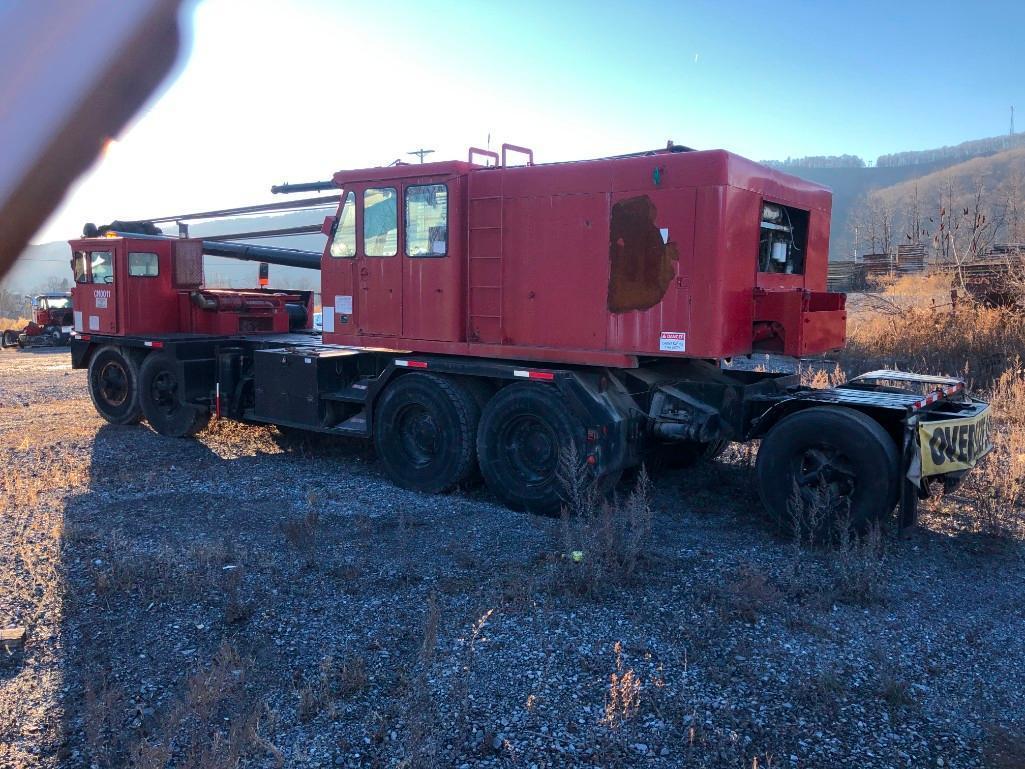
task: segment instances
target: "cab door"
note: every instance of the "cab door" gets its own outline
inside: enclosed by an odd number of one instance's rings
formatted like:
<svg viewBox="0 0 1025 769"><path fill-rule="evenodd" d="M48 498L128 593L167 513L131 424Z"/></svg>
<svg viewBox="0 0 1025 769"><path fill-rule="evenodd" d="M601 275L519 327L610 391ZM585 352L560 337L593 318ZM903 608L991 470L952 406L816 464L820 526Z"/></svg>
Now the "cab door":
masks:
<svg viewBox="0 0 1025 769"><path fill-rule="evenodd" d="M115 280L116 253L120 242L112 239L110 246L99 247L89 242L83 243L81 248L76 248L73 259L74 274L76 283L73 292L75 330L82 333L118 334L118 319Z"/></svg>
<svg viewBox="0 0 1025 769"><path fill-rule="evenodd" d="M357 293L354 308L357 330L360 335L388 337L400 337L402 329L402 263L399 255L402 245L399 224L399 190L396 185L362 187L357 190L362 216L361 236L355 264Z"/></svg>

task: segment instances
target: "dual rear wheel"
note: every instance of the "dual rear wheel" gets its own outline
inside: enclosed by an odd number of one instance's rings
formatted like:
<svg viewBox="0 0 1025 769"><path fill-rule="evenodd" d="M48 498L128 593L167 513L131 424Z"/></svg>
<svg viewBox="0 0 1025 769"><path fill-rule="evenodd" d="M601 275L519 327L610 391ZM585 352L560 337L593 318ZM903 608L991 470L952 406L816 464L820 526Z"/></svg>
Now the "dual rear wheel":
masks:
<svg viewBox="0 0 1025 769"><path fill-rule="evenodd" d="M390 477L401 487L432 493L443 492L474 478L478 469L490 490L509 508L545 513L557 512L563 501L563 486L558 468L566 451L581 455L586 431L551 386L522 383L508 385L490 398L475 381L420 372L405 374L387 388L375 408L374 439L379 457Z"/></svg>
<svg viewBox="0 0 1025 769"><path fill-rule="evenodd" d="M123 425L138 423L144 417L159 434L175 437L183 437L195 434L207 424L210 416L206 409L187 403L184 398L184 389L176 362L165 353L152 353L141 359L134 351L114 346L105 346L95 353L89 363L88 376L90 397L98 413L110 423Z"/></svg>

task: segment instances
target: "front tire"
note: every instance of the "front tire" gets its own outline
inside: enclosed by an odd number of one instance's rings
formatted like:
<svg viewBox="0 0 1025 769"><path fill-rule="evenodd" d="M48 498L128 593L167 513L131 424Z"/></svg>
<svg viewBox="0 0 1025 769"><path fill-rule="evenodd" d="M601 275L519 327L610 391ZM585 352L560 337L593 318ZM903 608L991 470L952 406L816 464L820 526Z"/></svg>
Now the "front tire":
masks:
<svg viewBox="0 0 1025 769"><path fill-rule="evenodd" d="M104 346L91 357L88 368L89 393L94 406L99 414L110 423L123 425L138 423L143 415L139 400L139 367L134 357L115 346Z"/></svg>
<svg viewBox="0 0 1025 769"><path fill-rule="evenodd" d="M565 501L566 490L559 472L561 459L568 453L580 458L584 455L586 430L582 422L570 413L565 402L554 388L547 385L519 383L506 386L491 399L481 419L477 440L479 465L489 490L510 508L546 514L558 513Z"/></svg>
<svg viewBox="0 0 1025 769"><path fill-rule="evenodd" d="M820 538L835 530L839 516L845 516L856 531L863 531L892 513L899 494L899 453L893 440L880 424L865 414L848 408L830 406L809 408L786 417L773 427L762 441L757 457L756 470L762 502L772 518L782 529L794 532L795 516L804 517L825 499L831 501L831 509L816 509L811 533Z"/></svg>
<svg viewBox="0 0 1025 769"><path fill-rule="evenodd" d="M373 431L376 451L389 477L400 487L427 493L441 493L466 481L474 471L476 434L481 410L470 391L452 378L429 373L416 372L401 375L387 386L376 406Z"/></svg>
<svg viewBox="0 0 1025 769"><path fill-rule="evenodd" d="M148 356L142 364L140 375L140 399L143 413L153 429L160 434L170 437L186 437L194 435L203 429L209 421L210 415L208 410L184 401L184 386L175 361L166 353L155 353Z"/></svg>
<svg viewBox="0 0 1025 769"><path fill-rule="evenodd" d="M2 336L0 339L0 347L7 348L17 346L19 331L12 329L3 330Z"/></svg>

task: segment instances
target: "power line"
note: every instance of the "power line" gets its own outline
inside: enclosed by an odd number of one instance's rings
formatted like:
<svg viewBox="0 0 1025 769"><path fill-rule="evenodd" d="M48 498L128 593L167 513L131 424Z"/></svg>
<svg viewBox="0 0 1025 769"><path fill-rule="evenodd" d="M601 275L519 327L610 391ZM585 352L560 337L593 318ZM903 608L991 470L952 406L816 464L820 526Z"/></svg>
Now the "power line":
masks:
<svg viewBox="0 0 1025 769"><path fill-rule="evenodd" d="M411 155L415 155L419 157L421 165L424 161L424 157L435 152L436 151L432 149L427 149L421 148L416 150L405 153Z"/></svg>

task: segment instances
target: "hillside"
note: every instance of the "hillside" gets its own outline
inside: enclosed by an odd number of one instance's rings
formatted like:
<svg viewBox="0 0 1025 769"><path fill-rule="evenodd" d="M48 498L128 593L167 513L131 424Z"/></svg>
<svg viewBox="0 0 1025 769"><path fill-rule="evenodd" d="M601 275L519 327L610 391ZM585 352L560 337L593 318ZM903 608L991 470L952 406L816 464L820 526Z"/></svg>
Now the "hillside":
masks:
<svg viewBox="0 0 1025 769"><path fill-rule="evenodd" d="M976 194L981 194L981 199L990 227L989 240L1018 240L1023 235L1020 221L1015 232L1015 211L1025 210L1025 146L983 157L979 157L871 192L868 201L878 209L892 214L895 227L902 238L908 229L908 220L917 195L920 214L925 218L924 226L931 232L935 229L941 207L955 210L974 209Z"/></svg>

